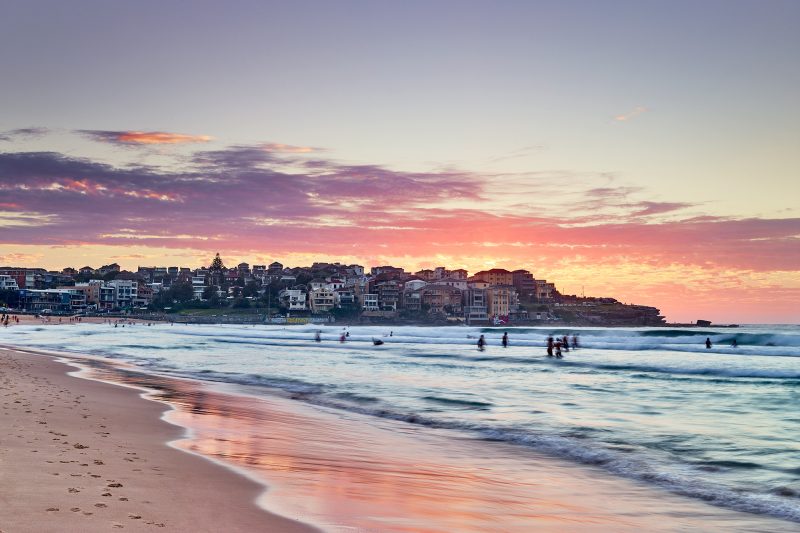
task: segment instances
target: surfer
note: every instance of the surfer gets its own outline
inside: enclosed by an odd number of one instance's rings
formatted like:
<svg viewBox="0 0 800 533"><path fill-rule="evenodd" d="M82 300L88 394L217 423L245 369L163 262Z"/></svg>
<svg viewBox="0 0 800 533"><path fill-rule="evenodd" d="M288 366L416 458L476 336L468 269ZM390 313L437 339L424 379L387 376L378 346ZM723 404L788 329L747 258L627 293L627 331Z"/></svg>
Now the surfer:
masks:
<svg viewBox="0 0 800 533"><path fill-rule="evenodd" d="M738 344L736 339L735 338L732 340L731 347L736 348L738 347Z"/></svg>
<svg viewBox="0 0 800 533"><path fill-rule="evenodd" d="M707 337L706 341L705 342L706 349L710 349L712 346L712 342L711 344L710 338Z"/></svg>
<svg viewBox="0 0 800 533"><path fill-rule="evenodd" d="M509 347L508 346L508 333L506 332L505 331L502 337L502 346L505 348Z"/></svg>
<svg viewBox="0 0 800 533"><path fill-rule="evenodd" d="M477 342L478 350L480 351L484 351L486 342L485 339L484 335L480 335L480 336Z"/></svg>
<svg viewBox="0 0 800 533"><path fill-rule="evenodd" d="M321 342L321 336L320 331L317 331L315 334L315 342Z"/></svg>

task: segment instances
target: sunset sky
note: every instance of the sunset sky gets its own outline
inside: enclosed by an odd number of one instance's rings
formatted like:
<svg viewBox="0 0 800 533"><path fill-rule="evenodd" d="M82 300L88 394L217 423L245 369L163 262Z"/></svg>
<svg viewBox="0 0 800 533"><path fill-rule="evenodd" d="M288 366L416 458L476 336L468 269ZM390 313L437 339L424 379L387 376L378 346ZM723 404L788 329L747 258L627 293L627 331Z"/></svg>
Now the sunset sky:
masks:
<svg viewBox="0 0 800 533"><path fill-rule="evenodd" d="M567 293L617 297L621 301L658 306L671 321L799 323L800 309L800 2L792 0L605 1L204 2L31 1L3 2L0 19L0 266L83 267L115 262L132 271L139 265L207 266L216 251L228 264L281 262L294 267L325 260L406 267L525 268Z"/></svg>

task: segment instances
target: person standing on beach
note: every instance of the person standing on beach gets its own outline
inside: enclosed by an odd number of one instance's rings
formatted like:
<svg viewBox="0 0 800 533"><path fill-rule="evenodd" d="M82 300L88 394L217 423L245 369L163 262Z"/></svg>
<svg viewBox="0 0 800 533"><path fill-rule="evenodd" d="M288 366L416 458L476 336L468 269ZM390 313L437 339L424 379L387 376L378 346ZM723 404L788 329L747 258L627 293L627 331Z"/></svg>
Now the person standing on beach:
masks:
<svg viewBox="0 0 800 533"><path fill-rule="evenodd" d="M711 344L710 338L707 337L706 341L705 342L706 349L710 349L712 346L712 342Z"/></svg>
<svg viewBox="0 0 800 533"><path fill-rule="evenodd" d="M478 350L480 351L484 351L486 342L485 339L484 335L480 335L480 336L477 342Z"/></svg>
<svg viewBox="0 0 800 533"><path fill-rule="evenodd" d="M508 333L506 332L504 332L502 339L502 346L505 348L509 347L508 346Z"/></svg>

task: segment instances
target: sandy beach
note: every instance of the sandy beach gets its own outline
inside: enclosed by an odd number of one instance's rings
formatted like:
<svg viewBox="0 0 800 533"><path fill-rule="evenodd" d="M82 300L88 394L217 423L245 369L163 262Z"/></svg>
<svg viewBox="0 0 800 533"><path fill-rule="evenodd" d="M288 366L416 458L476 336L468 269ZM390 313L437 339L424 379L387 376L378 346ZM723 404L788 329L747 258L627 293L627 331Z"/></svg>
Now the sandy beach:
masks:
<svg viewBox="0 0 800 533"><path fill-rule="evenodd" d="M263 487L211 462L166 446L166 442L181 437L183 430L159 419L168 406L140 398L140 392L133 389L72 377L65 372L75 369L44 356L0 350L0 424L3 429L0 439L0 528L4 533L25 532L90 532L120 529L139 531L271 531L304 532L314 530L298 522L266 513L254 503Z"/></svg>

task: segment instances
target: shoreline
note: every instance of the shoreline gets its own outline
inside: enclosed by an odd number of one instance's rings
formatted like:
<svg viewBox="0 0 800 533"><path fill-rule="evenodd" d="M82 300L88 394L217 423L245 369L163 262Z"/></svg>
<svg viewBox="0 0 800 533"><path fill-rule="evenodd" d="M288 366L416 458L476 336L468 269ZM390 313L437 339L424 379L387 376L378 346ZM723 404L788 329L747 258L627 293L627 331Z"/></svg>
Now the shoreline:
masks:
<svg viewBox="0 0 800 533"><path fill-rule="evenodd" d="M161 402L142 397L142 391L96 380L73 376L76 365L58 361L59 356L2 347L0 351L0 378L3 389L1 419L7 429L0 441L0 530L5 532L106 531L113 529L192 531L281 531L303 533L316 531L313 527L265 511L255 503L264 491L263 486L209 460L182 452L166 444L184 437L185 430L164 420L164 413L170 409Z"/></svg>
<svg viewBox="0 0 800 533"><path fill-rule="evenodd" d="M74 381L96 382L120 389L119 385L150 391L144 401L166 403L173 408L165 413L162 405L158 413L176 427L190 428L190 434L171 438L169 446L201 456L206 463L221 462L228 475L247 477L273 489L258 496L260 507L287 516L297 516L328 531L357 527L369 531L480 531L500 526L506 531L526 531L533 527L553 531L632 531L639 530L668 531L691 527L711 531L786 527L790 522L718 508L593 469L520 449L515 445L492 443L468 438L451 431L426 428L305 404L286 397L265 397L260 389L236 386L155 375L132 366L129 370L99 358L70 356L84 375ZM492 509L483 520L475 516L473 507ZM217 487L217 477L206 479Z"/></svg>

